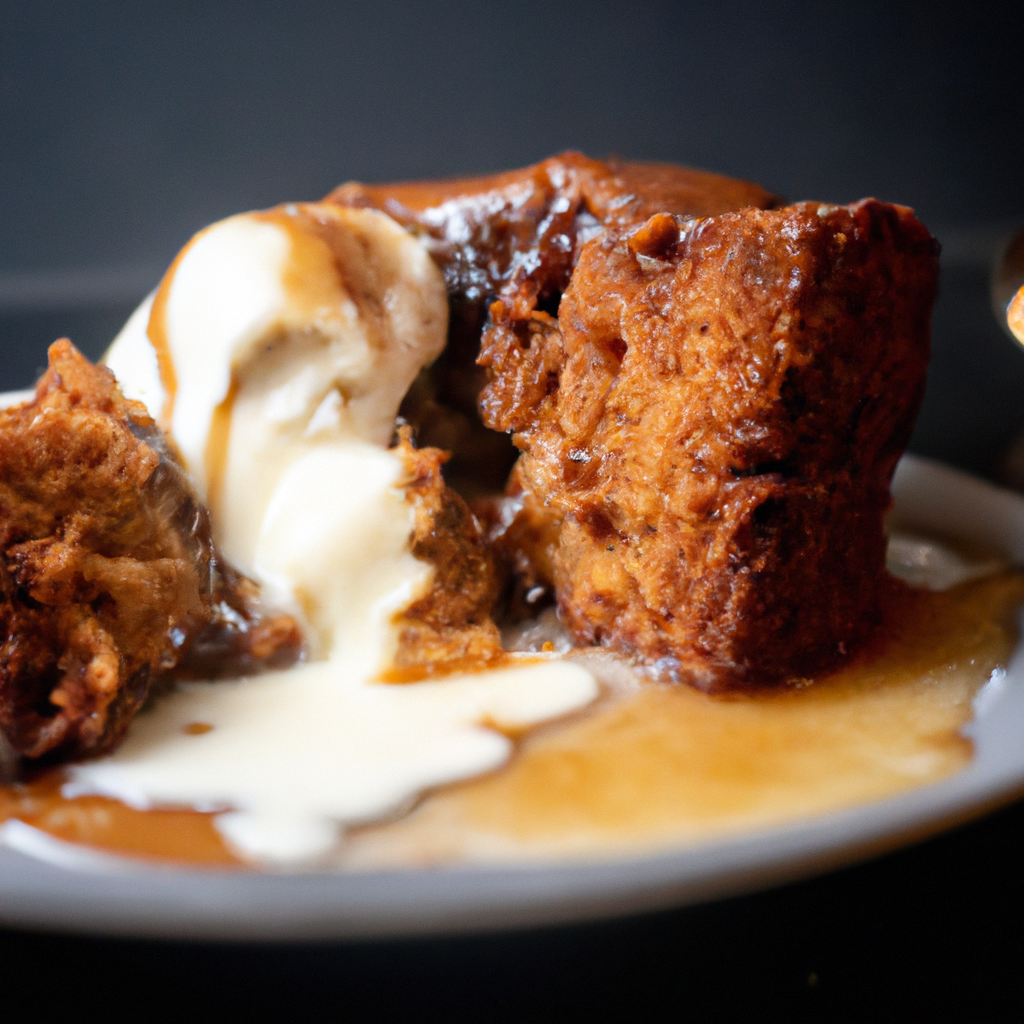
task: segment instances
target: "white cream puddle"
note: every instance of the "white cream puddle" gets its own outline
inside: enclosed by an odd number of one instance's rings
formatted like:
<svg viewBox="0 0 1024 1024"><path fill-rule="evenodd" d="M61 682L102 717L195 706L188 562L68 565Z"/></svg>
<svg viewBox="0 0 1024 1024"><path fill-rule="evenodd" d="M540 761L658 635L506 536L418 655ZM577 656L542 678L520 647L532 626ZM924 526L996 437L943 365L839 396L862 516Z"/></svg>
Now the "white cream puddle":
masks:
<svg viewBox="0 0 1024 1024"><path fill-rule="evenodd" d="M216 825L231 845L245 856L271 860L306 859L326 853L338 839L338 826L380 818L401 810L422 790L492 770L507 761L513 743L496 729L518 730L577 709L593 700L598 689L591 675L581 667L552 659L436 681L402 685L369 682L338 659L237 681L187 684L136 719L123 746L112 756L75 767L65 795L100 792L139 808L182 804L205 810L232 809L216 818ZM213 728L198 735L186 730L197 723Z"/></svg>

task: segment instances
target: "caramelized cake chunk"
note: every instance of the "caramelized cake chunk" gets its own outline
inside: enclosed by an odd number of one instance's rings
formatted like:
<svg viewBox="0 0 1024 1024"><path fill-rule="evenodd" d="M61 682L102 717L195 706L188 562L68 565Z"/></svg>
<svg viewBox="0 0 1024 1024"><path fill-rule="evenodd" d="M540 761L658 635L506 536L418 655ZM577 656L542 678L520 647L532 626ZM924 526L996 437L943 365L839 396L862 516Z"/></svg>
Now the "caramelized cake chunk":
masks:
<svg viewBox="0 0 1024 1024"><path fill-rule="evenodd" d="M528 321L535 310L555 312L585 243L604 228L638 224L659 211L702 217L748 206L767 207L779 199L755 184L668 164L594 160L569 151L526 168L485 177L372 186L352 182L339 187L327 199L338 204L381 209L419 238L444 274L450 301L450 327L447 347L435 363L424 370L405 401L400 414L414 426L420 442L452 452L445 475L461 492L470 497L502 488L517 454L505 439L481 427L476 403L488 377L476 362L490 302L500 296L517 320Z"/></svg>
<svg viewBox="0 0 1024 1024"><path fill-rule="evenodd" d="M937 273L937 244L907 209L868 200L845 208L806 203L788 207L757 186L666 165L595 161L566 153L524 170L488 178L388 186L342 185L332 200L383 209L423 240L446 275L452 309L450 347L417 384L403 409L426 443L454 447L451 482L464 490L467 477L497 488L517 457L479 427L510 435L522 452L491 534L526 589L554 587L561 616L580 643L604 643L653 663L662 674L711 688L779 682L811 675L839 661L871 632L885 587L883 518L892 471L907 441L922 397Z"/></svg>
<svg viewBox="0 0 1024 1024"><path fill-rule="evenodd" d="M886 577L883 517L890 504L889 484L922 399L938 268L937 245L908 209L868 200L845 208L806 203L772 211L748 210L697 220L659 214L635 229L611 229L586 245L554 321L529 322L527 334L503 302L495 302L481 353L493 376L481 399L484 421L495 429L512 430L523 455L517 467L517 483L561 525L553 565L560 615L581 643L601 643L639 655L667 675L707 688L770 683L805 677L835 664L863 640L877 619Z"/></svg>
<svg viewBox="0 0 1024 1024"><path fill-rule="evenodd" d="M95 755L115 746L157 679L185 665L198 640L216 650L220 659L238 658L244 665L295 659L302 638L289 616L264 616L253 585L222 565L211 542L207 512L162 434L141 404L124 399L110 370L90 364L66 339L50 346L50 367L40 381L33 401L0 411L0 728L23 757Z"/></svg>
<svg viewBox="0 0 1024 1024"><path fill-rule="evenodd" d="M484 538L479 524L463 498L445 484L440 470L448 455L437 448L413 448L409 427L401 428L397 450L407 469L406 497L413 507L414 525L410 545L413 556L432 565L433 575L427 592L403 610L399 618L398 650L387 679L410 680L438 673L478 668L502 657L501 638L490 614L500 594L502 580L499 563Z"/></svg>

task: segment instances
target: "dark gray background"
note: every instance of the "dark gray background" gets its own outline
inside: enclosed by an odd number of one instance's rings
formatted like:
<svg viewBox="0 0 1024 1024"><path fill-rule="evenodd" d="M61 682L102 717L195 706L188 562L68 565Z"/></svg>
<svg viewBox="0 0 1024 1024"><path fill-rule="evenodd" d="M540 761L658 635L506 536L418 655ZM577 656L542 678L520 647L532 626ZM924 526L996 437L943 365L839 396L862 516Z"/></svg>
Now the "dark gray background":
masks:
<svg viewBox="0 0 1024 1024"><path fill-rule="evenodd" d="M910 3L606 3L432 4L250 3L12 4L0 0L0 388L24 386L43 363L46 344L65 332L95 357L189 234L214 218L288 199L316 198L347 177L377 180L495 170L523 164L562 149L679 161L758 181L790 197L848 201L870 194L914 206L946 246L930 390L914 442L916 449L996 477L1006 448L1024 425L1024 354L1001 332L988 306L988 264L1009 229L1024 222L1024 4ZM165 946L0 933L0 1007L6 1021L72 1019L89 1007L148 1020L223 1019L242 1011L250 1019L481 1020L1015 1020L1024 1015L1024 807L1018 805L991 819L883 861L763 895L629 922L497 939L288 950Z"/></svg>
<svg viewBox="0 0 1024 1024"><path fill-rule="evenodd" d="M346 177L375 180L496 170L527 163L564 148L682 162L761 182L791 197L848 201L870 194L915 206L926 222L944 226L1024 220L1020 5L1009 3L998 17L967 3L954 18L928 2L831 7L822 3L549 3L485 4L457 0L443 4L249 3L46 4L11 6L0 32L0 117L2 121L0 270L138 265L160 269L191 233L209 221L249 207L319 196Z"/></svg>
<svg viewBox="0 0 1024 1024"><path fill-rule="evenodd" d="M96 357L189 235L208 222L239 210L321 195L343 179L379 180L488 171L525 164L562 149L682 162L761 182L788 197L848 201L870 194L913 206L946 246L930 392L912 447L997 477L1007 448L1024 423L1024 356L1000 333L986 305L988 262L1010 228L1024 220L1024 4L963 4L953 12L931 3L644 3L316 3L294 3L0 4L0 389L26 385L45 361L45 345L64 333Z"/></svg>

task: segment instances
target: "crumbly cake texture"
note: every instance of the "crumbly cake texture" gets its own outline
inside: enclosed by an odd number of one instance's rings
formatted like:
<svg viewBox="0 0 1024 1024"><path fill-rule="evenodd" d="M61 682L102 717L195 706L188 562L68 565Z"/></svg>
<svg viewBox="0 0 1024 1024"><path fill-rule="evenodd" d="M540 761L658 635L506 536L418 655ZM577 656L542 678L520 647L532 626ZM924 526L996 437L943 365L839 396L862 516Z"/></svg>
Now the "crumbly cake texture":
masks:
<svg viewBox="0 0 1024 1024"><path fill-rule="evenodd" d="M410 681L435 674L478 668L503 657L500 635L491 615L501 589L500 565L482 533L481 526L463 498L445 484L441 471L448 454L436 448L413 448L410 429L406 426L400 430L396 452L406 468L405 495L413 510L413 528L410 540L411 554L434 567L426 592L404 610L397 620L398 642L392 669L384 676L393 681Z"/></svg>
<svg viewBox="0 0 1024 1024"><path fill-rule="evenodd" d="M849 656L870 634L891 581L885 572L883 520L892 472L909 437L923 393L938 269L938 245L909 209L869 200L841 208L806 202L787 207L759 188L663 165L603 164L569 153L520 172L472 181L387 187L343 186L333 200L380 207L423 238L446 275L452 304L452 344L425 384L424 434L475 437L466 409L474 404L484 427L511 435L521 454L508 488L518 513L505 516L495 529L515 571L529 583L553 586L562 618L580 643L600 643L644 659L658 674L712 690L803 680ZM406 412L419 428L416 406Z"/></svg>
<svg viewBox="0 0 1024 1024"><path fill-rule="evenodd" d="M892 473L911 431L924 389L929 320L936 279L933 241L907 211L869 201L846 209L804 204L773 211L745 211L697 221L657 215L635 231L612 230L586 247L560 306L557 326L545 322L540 344L521 345L517 322L499 307L484 344L496 374L482 397L487 422L513 429L523 450L519 480L562 521L554 568L560 613L576 638L638 653L665 673L710 688L809 677L855 648L877 621L886 579L884 521ZM531 360L558 367L556 385L536 402L520 405L521 381L536 379Z"/></svg>
<svg viewBox="0 0 1024 1024"><path fill-rule="evenodd" d="M302 636L290 616L263 615L254 585L221 563L210 539L208 515L170 447L142 404L124 399L110 370L90 364L66 339L51 345L48 368L32 401L0 412L0 725L12 746L24 757L80 757L112 750L157 681L171 671L201 673L206 658L225 668L289 662L299 653Z"/></svg>

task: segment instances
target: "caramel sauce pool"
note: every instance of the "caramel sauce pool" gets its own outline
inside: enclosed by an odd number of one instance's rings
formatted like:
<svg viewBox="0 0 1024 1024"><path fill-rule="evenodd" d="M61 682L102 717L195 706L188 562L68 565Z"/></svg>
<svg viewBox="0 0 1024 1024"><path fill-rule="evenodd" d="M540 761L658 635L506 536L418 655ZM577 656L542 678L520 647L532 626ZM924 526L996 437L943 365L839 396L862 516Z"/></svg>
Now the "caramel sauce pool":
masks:
<svg viewBox="0 0 1024 1024"><path fill-rule="evenodd" d="M336 863L354 869L632 854L682 846L878 800L945 778L969 764L973 747L960 731L971 718L973 697L995 669L1006 663L1016 641L1014 611L1024 599L1024 575L1013 572L965 584L944 593L914 592L897 612L877 650L832 675L802 689L740 697L709 697L685 687L641 682L622 683L623 669L610 669L604 656L583 655L596 674L609 680L607 695L587 712L528 734L511 763L495 773L430 793L403 819L350 831ZM205 814L187 810L138 811L103 797L62 798L58 771L32 782L0 789L0 821L15 817L60 839L118 853L209 866L239 864Z"/></svg>

